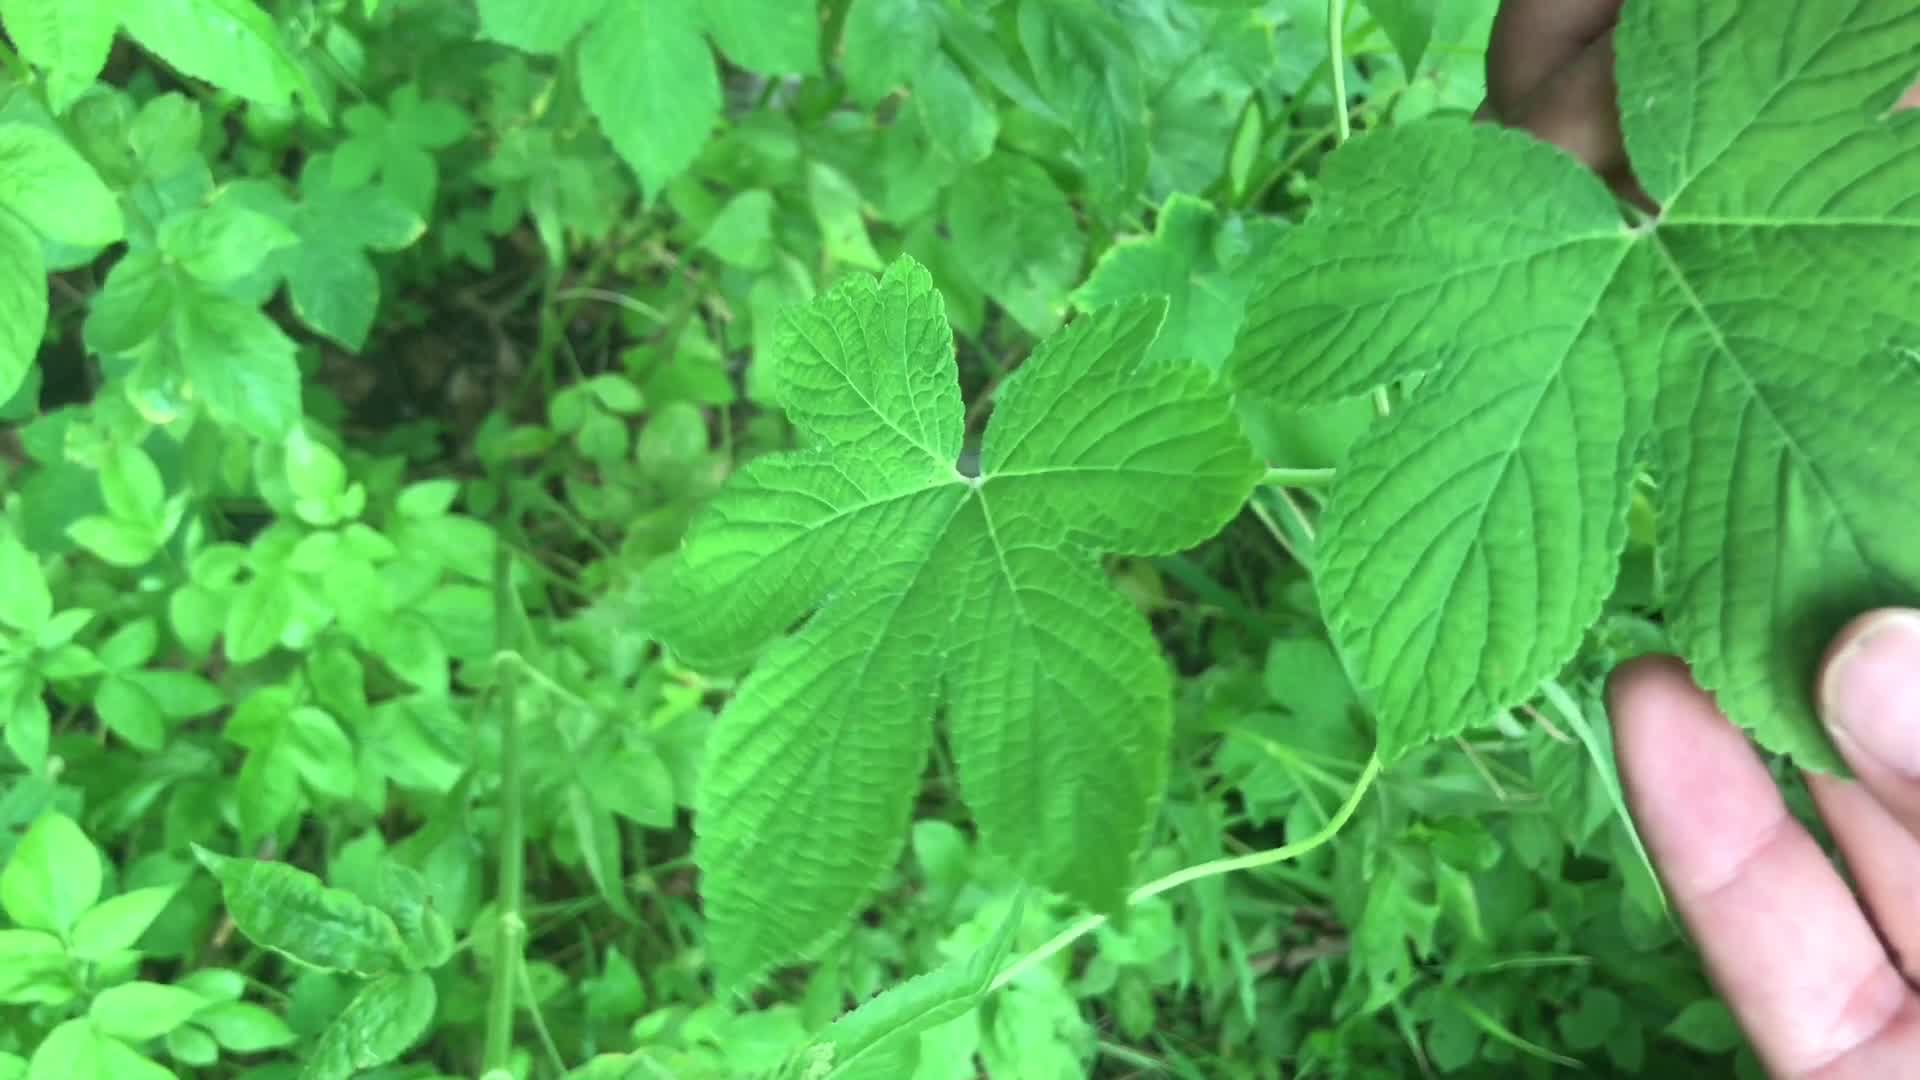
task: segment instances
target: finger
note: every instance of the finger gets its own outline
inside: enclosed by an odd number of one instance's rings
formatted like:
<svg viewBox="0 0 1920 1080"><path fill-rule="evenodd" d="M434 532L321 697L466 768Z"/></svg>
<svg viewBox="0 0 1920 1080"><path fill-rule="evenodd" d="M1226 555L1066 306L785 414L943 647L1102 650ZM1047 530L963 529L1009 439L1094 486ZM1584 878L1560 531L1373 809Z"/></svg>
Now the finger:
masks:
<svg viewBox="0 0 1920 1080"><path fill-rule="evenodd" d="M1920 841L1859 783L1830 776L1810 775L1808 780L1814 799L1838 846L1870 918L1894 965L1915 989L1920 989Z"/></svg>
<svg viewBox="0 0 1920 1080"><path fill-rule="evenodd" d="M1570 62L1615 23L1623 0L1504 0L1497 13L1490 38L1487 60L1488 98L1496 115L1508 121L1549 77Z"/></svg>
<svg viewBox="0 0 1920 1080"><path fill-rule="evenodd" d="M1544 140L1562 147L1617 187L1631 180L1616 100L1615 61L1612 35L1603 35L1546 78L1525 101L1517 104L1504 116L1509 124L1527 129Z"/></svg>
<svg viewBox="0 0 1920 1080"><path fill-rule="evenodd" d="M1835 642L1821 680L1822 713L1837 747L1864 786L1914 837L1920 837L1920 612L1890 609L1864 615L1844 630Z"/></svg>
<svg viewBox="0 0 1920 1080"><path fill-rule="evenodd" d="M1896 109L1920 109L1920 81L1917 81L1906 93L1896 105Z"/></svg>
<svg viewBox="0 0 1920 1080"><path fill-rule="evenodd" d="M1812 837L1790 816L1764 765L1677 661L1656 659L1629 664L1616 673L1609 694L1619 762L1634 817L1679 913L1686 923L1718 988L1763 1060L1777 1073L1799 1076L1864 1053L1911 1022L1912 997L1850 892Z"/></svg>

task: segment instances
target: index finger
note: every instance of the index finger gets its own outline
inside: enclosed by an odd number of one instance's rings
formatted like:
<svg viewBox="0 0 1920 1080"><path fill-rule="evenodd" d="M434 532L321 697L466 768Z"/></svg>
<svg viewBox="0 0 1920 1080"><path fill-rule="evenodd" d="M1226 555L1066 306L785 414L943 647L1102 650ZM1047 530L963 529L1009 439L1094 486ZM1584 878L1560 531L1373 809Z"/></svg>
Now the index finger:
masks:
<svg viewBox="0 0 1920 1080"><path fill-rule="evenodd" d="M1497 116L1511 120L1548 78L1564 68L1616 23L1623 0L1504 0L1496 15L1488 47L1487 72L1489 102Z"/></svg>
<svg viewBox="0 0 1920 1080"><path fill-rule="evenodd" d="M1636 823L1719 989L1764 1062L1780 1075L1873 1075L1866 1066L1912 1050L1920 1036L1920 1006L1893 965L1850 890L1808 832L1789 814L1768 771L1746 741L1674 660L1649 660L1628 665L1616 675L1609 695L1621 772Z"/></svg>

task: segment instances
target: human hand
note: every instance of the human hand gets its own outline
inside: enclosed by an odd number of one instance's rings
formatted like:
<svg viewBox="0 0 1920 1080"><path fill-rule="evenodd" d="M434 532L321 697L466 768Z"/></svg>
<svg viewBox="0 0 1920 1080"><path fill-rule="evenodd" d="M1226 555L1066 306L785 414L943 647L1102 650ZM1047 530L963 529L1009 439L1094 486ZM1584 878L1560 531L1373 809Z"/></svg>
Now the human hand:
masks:
<svg viewBox="0 0 1920 1080"><path fill-rule="evenodd" d="M1766 766L1679 662L1665 657L1634 661L1615 673L1609 693L1617 756L1631 811L1647 848L1719 991L1769 1070L1782 1077L1887 1078L1920 1074L1920 788L1920 611L1881 611L1858 620L1837 638L1822 675L1820 710L1857 780L1809 775L1809 787L1858 889L1857 897L1807 831L1789 814Z"/></svg>

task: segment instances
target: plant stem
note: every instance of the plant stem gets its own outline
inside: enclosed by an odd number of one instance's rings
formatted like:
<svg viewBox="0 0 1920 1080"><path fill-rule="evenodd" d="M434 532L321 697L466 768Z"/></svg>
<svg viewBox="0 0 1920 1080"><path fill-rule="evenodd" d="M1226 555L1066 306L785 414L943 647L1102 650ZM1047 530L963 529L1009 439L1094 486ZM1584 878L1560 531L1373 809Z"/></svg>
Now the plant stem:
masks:
<svg viewBox="0 0 1920 1080"><path fill-rule="evenodd" d="M1262 482L1266 486L1299 487L1311 487L1324 486L1332 482L1337 471L1332 468L1301 468L1269 467Z"/></svg>
<svg viewBox="0 0 1920 1080"><path fill-rule="evenodd" d="M509 1074L516 1014L516 976L523 962L524 829L519 752L518 704L515 686L517 667L513 662L515 641L508 629L515 613L511 595L509 549L503 541L496 541L493 573L495 646L495 689L500 711L500 788L499 881L496 898L497 924L493 975L485 1031L484 1068L487 1076Z"/></svg>
<svg viewBox="0 0 1920 1080"><path fill-rule="evenodd" d="M1162 893L1194 881L1242 870L1254 869L1293 859L1310 852L1330 841L1347 823L1379 774L1381 761L1375 756L1370 758L1345 802L1319 831L1302 840L1247 855L1216 859L1184 868L1136 888L1126 899L1124 907L1134 907ZM989 992L1004 988L1028 970L1042 963L1106 923L1110 917L1102 914L1089 914L1077 920L1050 940L1024 955L1001 971L989 988Z"/></svg>
<svg viewBox="0 0 1920 1080"><path fill-rule="evenodd" d="M1335 99L1334 105L1337 125L1337 141L1343 144L1351 137L1351 121L1348 115L1348 99L1345 69L1345 50L1344 41L1345 19L1345 0L1328 0L1328 31L1332 85Z"/></svg>

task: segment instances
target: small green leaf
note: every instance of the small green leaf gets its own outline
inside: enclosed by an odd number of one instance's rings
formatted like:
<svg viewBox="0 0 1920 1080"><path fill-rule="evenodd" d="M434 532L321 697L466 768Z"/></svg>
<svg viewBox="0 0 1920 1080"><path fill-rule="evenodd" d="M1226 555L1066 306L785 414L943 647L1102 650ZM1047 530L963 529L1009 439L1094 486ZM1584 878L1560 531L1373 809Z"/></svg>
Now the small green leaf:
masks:
<svg viewBox="0 0 1920 1080"><path fill-rule="evenodd" d="M13 396L25 383L44 335L49 310L46 275L39 239L19 216L0 206L0 403Z"/></svg>
<svg viewBox="0 0 1920 1080"><path fill-rule="evenodd" d="M481 33L486 37L528 52L549 54L561 51L607 6L608 0L543 0L534 4L523 0L478 0Z"/></svg>
<svg viewBox="0 0 1920 1080"><path fill-rule="evenodd" d="M48 238L78 247L93 248L113 243L124 235L124 224L117 201L92 168L65 140L51 130L24 123L0 123L0 209L11 210Z"/></svg>
<svg viewBox="0 0 1920 1080"><path fill-rule="evenodd" d="M191 991L174 986L149 982L136 981L108 988L96 994L89 1008L89 1015L98 1030L104 1034L136 1042L159 1037L174 1029L209 1003Z"/></svg>
<svg viewBox="0 0 1920 1080"><path fill-rule="evenodd" d="M120 14L129 37L182 73L267 105L284 105L297 93L315 108L318 98L297 58L282 39L273 19L250 0L142 0L120 5Z"/></svg>
<svg viewBox="0 0 1920 1080"><path fill-rule="evenodd" d="M137 685L121 677L113 676L102 681L94 701L94 709L108 728L136 749L157 752L165 745L167 732L165 719L156 702Z"/></svg>
<svg viewBox="0 0 1920 1080"><path fill-rule="evenodd" d="M740 66L764 75L809 75L819 73L820 14L815 5L784 0L702 0L705 27L728 58Z"/></svg>
<svg viewBox="0 0 1920 1080"><path fill-rule="evenodd" d="M1025 910L1024 897L1012 903L991 938L968 957L951 961L888 989L834 1022L816 1043L820 1059L832 1064L821 1080L889 1080L913 1075L920 1058L921 1034L965 1014L983 1002L1010 949Z"/></svg>
<svg viewBox="0 0 1920 1080"><path fill-rule="evenodd" d="M1414 79L1433 36L1435 0L1365 0L1366 6L1385 31L1402 63L1409 83Z"/></svg>
<svg viewBox="0 0 1920 1080"><path fill-rule="evenodd" d="M646 4L622 3L604 17L583 40L579 53L581 90L592 113L621 156L637 174L649 198L689 166L704 146L722 111L721 88L713 57L700 33L701 17L693 0L654 0Z"/></svg>
<svg viewBox="0 0 1920 1080"><path fill-rule="evenodd" d="M100 1035L88 1019L76 1018L61 1023L46 1035L34 1052L29 1065L28 1080L102 1080L109 1075L105 1070L105 1044L113 1041Z"/></svg>
<svg viewBox="0 0 1920 1080"><path fill-rule="evenodd" d="M433 980L422 972L402 975L388 975L367 983L319 1038L300 1075L300 1080L347 1080L361 1071L376 1068L397 1059L425 1035L435 1013L437 998Z"/></svg>
<svg viewBox="0 0 1920 1080"><path fill-rule="evenodd" d="M1728 1008L1717 998L1702 998L1686 1006L1664 1029L1664 1034L1693 1048L1709 1054L1724 1054L1738 1047L1742 1041L1740 1030Z"/></svg>
<svg viewBox="0 0 1920 1080"><path fill-rule="evenodd" d="M158 529L165 516L166 493L160 473L150 457L137 446L124 445L114 449L102 464L100 470L100 490L109 513L122 521ZM115 664L121 668L134 664Z"/></svg>
<svg viewBox="0 0 1920 1080"><path fill-rule="evenodd" d="M277 645L294 617L293 583L284 572L272 571L257 576L241 587L233 597L224 622L227 655L235 663L249 663L260 658Z"/></svg>
<svg viewBox="0 0 1920 1080"><path fill-rule="evenodd" d="M118 21L114 0L0 0L0 22L24 59L60 77L59 82L83 88L97 78L106 64ZM78 90L63 90L53 101L56 111L62 111Z"/></svg>
<svg viewBox="0 0 1920 1080"><path fill-rule="evenodd" d="M738 193L722 208L700 240L700 245L726 263L749 269L763 269L771 264L774 252L772 230L773 196L763 188Z"/></svg>
<svg viewBox="0 0 1920 1080"><path fill-rule="evenodd" d="M83 960L103 961L117 952L132 949L174 896L176 890L169 886L154 886L134 890L101 902L84 913L74 925L70 940L72 953Z"/></svg>
<svg viewBox="0 0 1920 1080"><path fill-rule="evenodd" d="M853 0L847 9L842 41L844 56L843 67L850 91L858 102L869 105L908 81L932 59L939 42L938 9L926 0Z"/></svg>
<svg viewBox="0 0 1920 1080"><path fill-rule="evenodd" d="M91 842L72 819L51 810L38 818L16 846L0 878L0 905L17 926L66 936L78 920L98 899L103 881L99 855Z"/></svg>
<svg viewBox="0 0 1920 1080"><path fill-rule="evenodd" d="M371 976L404 967L406 951L392 918L347 891L328 888L312 875L285 864L220 856L197 846L194 852L220 883L229 912L239 928L253 943L314 967Z"/></svg>
<svg viewBox="0 0 1920 1080"><path fill-rule="evenodd" d="M10 528L0 525L0 581L6 582L6 588L0 590L0 622L30 638L37 637L52 615L53 605L46 578L37 557L16 538Z"/></svg>
<svg viewBox="0 0 1920 1080"><path fill-rule="evenodd" d="M109 564L129 569L139 567L150 561L163 541L151 527L102 516L89 516L75 521L67 529L68 536L77 544Z"/></svg>
<svg viewBox="0 0 1920 1080"><path fill-rule="evenodd" d="M213 1066L219 1061L220 1046L207 1031L197 1025L189 1024L175 1028L167 1033L163 1043L167 1056L182 1064L202 1068Z"/></svg>
<svg viewBox="0 0 1920 1080"><path fill-rule="evenodd" d="M194 1023L206 1028L223 1049L235 1053L256 1053L289 1045L297 1039L295 1033L278 1015L260 1006L240 1001L228 1001L206 1007L193 1017Z"/></svg>
<svg viewBox="0 0 1920 1080"><path fill-rule="evenodd" d="M208 207L170 217L161 224L157 240L160 251L197 279L213 285L227 285L251 273L273 252L297 244L300 237L274 219L240 205L230 199L223 199Z"/></svg>
<svg viewBox="0 0 1920 1080"><path fill-rule="evenodd" d="M815 162L810 165L807 176L808 192L814 215L822 234L825 251L829 258L852 267L877 271L885 265L869 239L860 193L842 174L826 164Z"/></svg>
<svg viewBox="0 0 1920 1080"><path fill-rule="evenodd" d="M259 308L213 294L194 292L174 312L174 342L184 373L215 418L262 439L278 439L293 427L300 415L300 381L293 342Z"/></svg>

